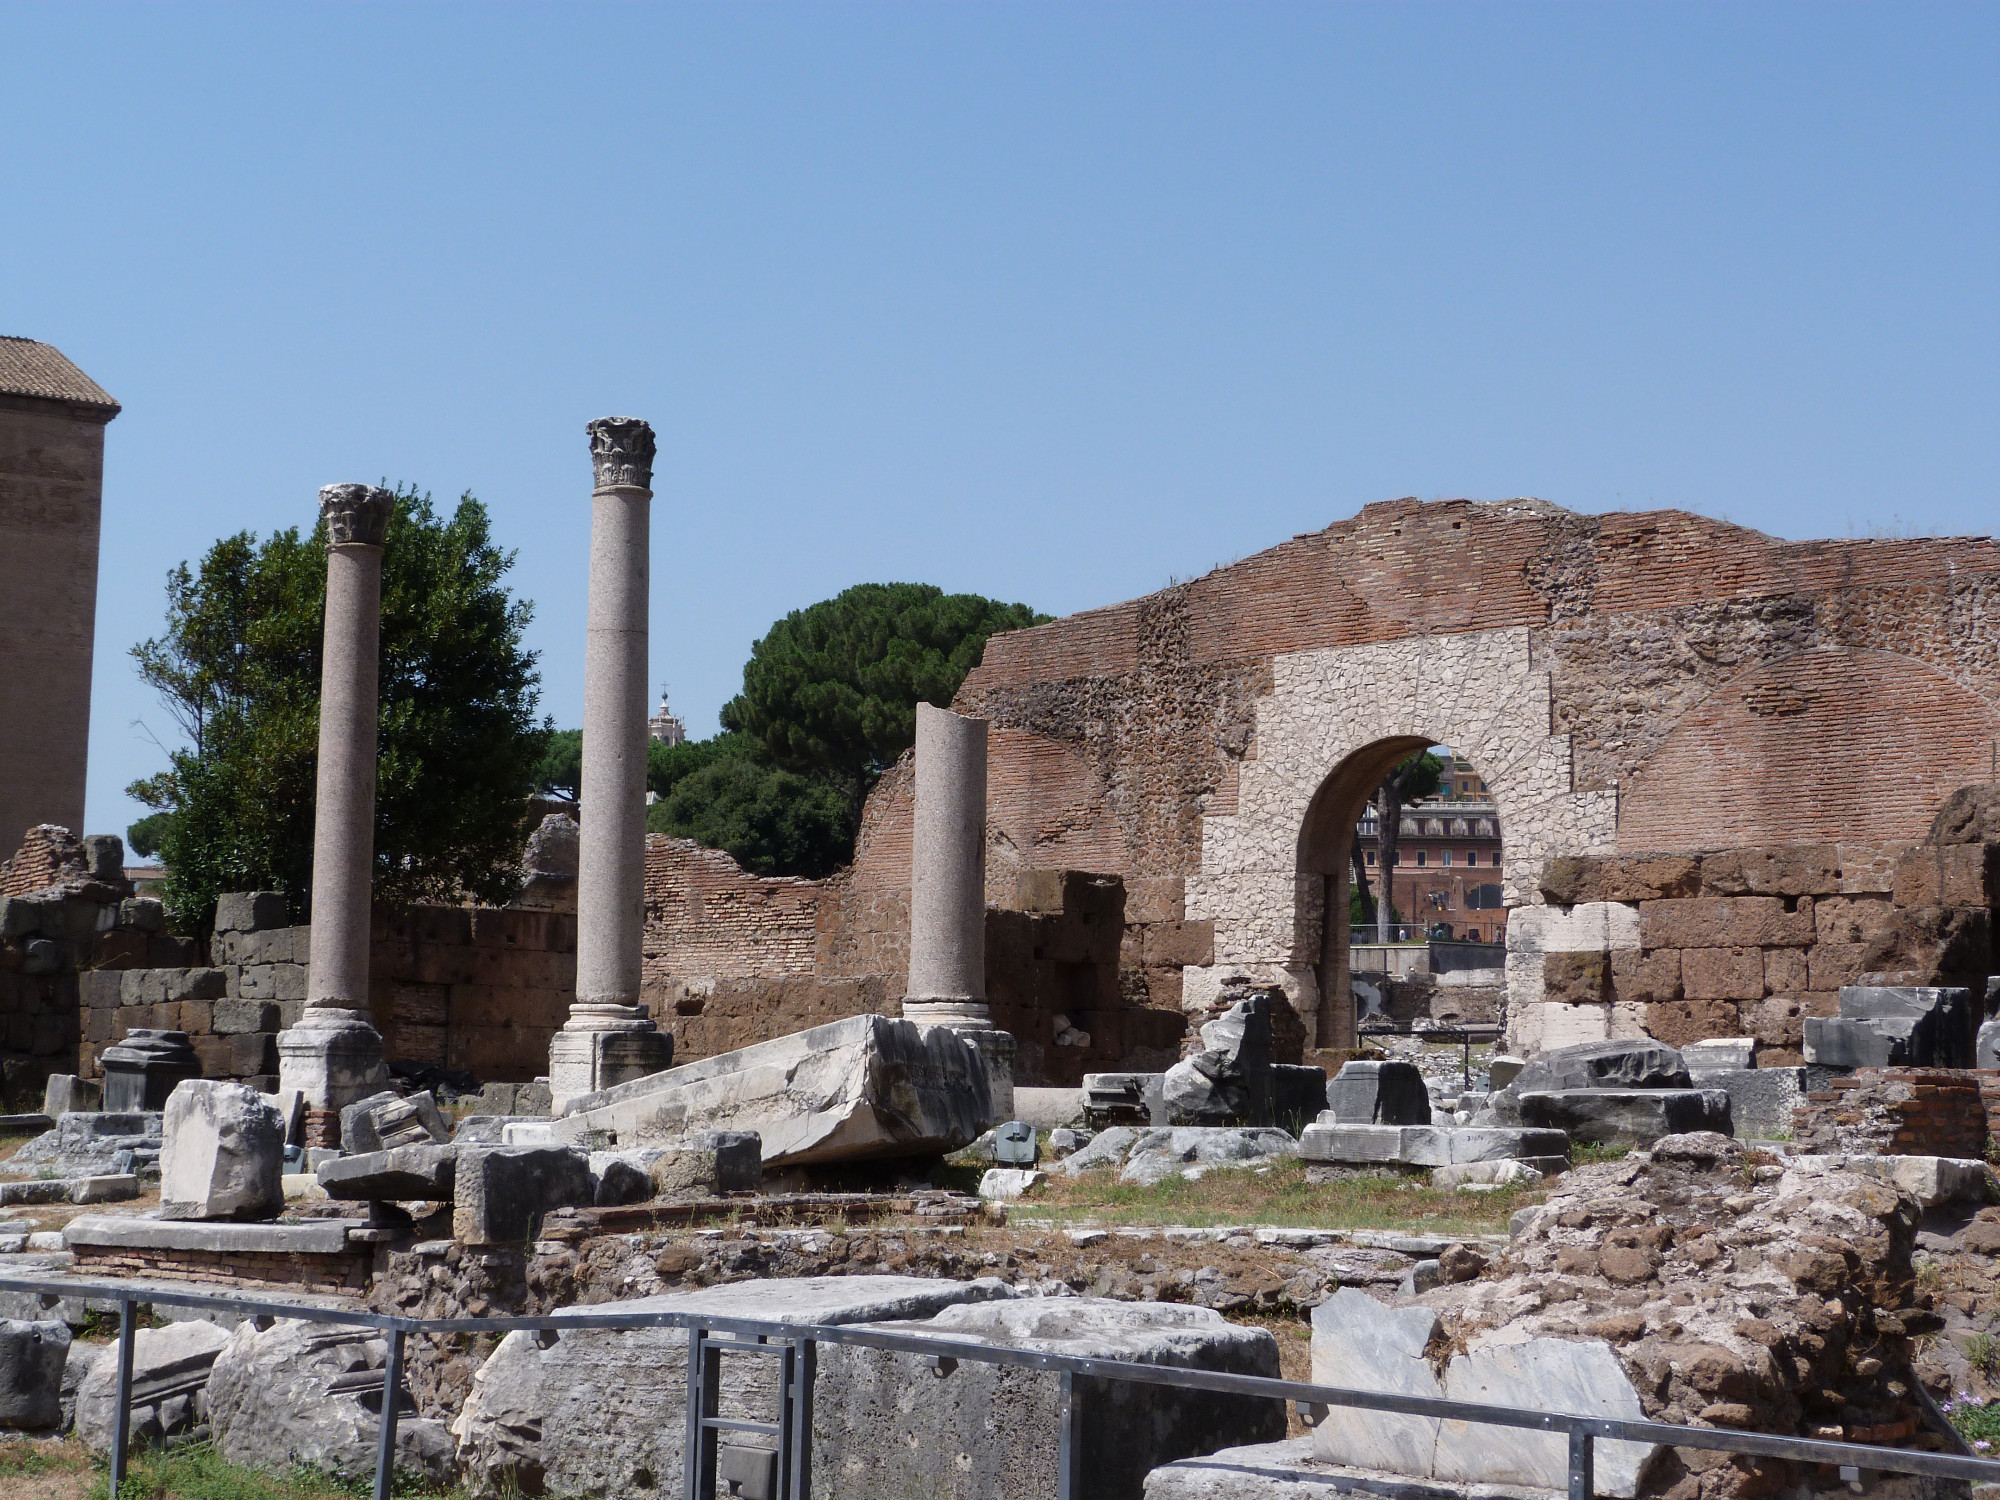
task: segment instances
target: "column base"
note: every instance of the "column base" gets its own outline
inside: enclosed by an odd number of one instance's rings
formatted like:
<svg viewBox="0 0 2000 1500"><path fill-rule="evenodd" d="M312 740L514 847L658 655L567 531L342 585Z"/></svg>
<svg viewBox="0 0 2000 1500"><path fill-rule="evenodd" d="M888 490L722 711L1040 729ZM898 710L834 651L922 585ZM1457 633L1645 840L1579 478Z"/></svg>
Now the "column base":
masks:
<svg viewBox="0 0 2000 1500"><path fill-rule="evenodd" d="M280 1063L279 1090L299 1090L307 1110L338 1110L388 1086L382 1036L356 1012L337 1010L306 1011L298 1025L277 1035Z"/></svg>
<svg viewBox="0 0 2000 1500"><path fill-rule="evenodd" d="M572 1100L671 1068L674 1042L672 1034L658 1030L642 1013L626 1016L573 1016L568 1025L551 1039L549 1077L552 1116L559 1116Z"/></svg>
<svg viewBox="0 0 2000 1500"><path fill-rule="evenodd" d="M989 1006L984 1001L906 999L902 1005L903 1018L926 1027L942 1027L952 1031L978 1051L986 1068L994 1115L987 1126L1005 1122L1014 1118L1015 1101L1013 1067L1017 1046L1014 1036L994 1027Z"/></svg>

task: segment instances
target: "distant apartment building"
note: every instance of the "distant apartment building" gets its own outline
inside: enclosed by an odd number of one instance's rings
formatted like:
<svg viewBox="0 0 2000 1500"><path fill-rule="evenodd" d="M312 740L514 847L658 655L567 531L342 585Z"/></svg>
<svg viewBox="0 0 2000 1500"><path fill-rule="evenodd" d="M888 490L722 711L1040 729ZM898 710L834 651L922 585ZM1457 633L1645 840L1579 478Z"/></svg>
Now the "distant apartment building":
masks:
<svg viewBox="0 0 2000 1500"><path fill-rule="evenodd" d="M1412 939L1431 936L1477 942L1504 942L1506 919L1501 887L1502 838L1496 803L1475 769L1462 758L1453 757L1442 774L1439 794L1403 808L1391 895L1399 923ZM1377 850L1379 836L1376 806L1369 804L1356 829L1373 895L1380 901L1383 888Z"/></svg>

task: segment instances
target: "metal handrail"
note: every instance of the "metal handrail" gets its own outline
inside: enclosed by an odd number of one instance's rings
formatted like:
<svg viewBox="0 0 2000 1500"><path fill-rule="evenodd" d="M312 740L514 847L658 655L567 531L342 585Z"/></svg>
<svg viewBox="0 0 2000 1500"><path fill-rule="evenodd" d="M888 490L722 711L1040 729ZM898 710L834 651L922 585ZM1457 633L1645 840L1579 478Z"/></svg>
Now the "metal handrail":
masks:
<svg viewBox="0 0 2000 1500"><path fill-rule="evenodd" d="M1079 1409L1073 1382L1084 1376L1294 1402L1302 1416L1335 1406L1563 1434L1569 1438L1569 1500L1591 1500L1595 1441L1611 1439L1865 1469L2000 1483L2000 1460L1629 1419L1543 1411L1021 1349L858 1326L810 1324L661 1309L615 1312L567 1311L524 1317L425 1319L363 1310L159 1289L111 1280L0 1278L0 1290L118 1302L120 1314L116 1413L110 1467L110 1494L116 1497L124 1474L129 1433L136 1304L200 1308L384 1330L389 1336L374 1488L375 1500L386 1500L390 1492L405 1339L417 1335L670 1328L780 1341L801 1349L809 1364L815 1345L834 1344L921 1355L934 1361L941 1376L958 1360L1055 1372L1062 1376L1058 1500L1080 1496L1080 1445L1073 1430ZM808 1444L797 1423L809 1434L810 1381L801 1399L787 1402L779 1426L782 1447ZM791 1500L807 1500L809 1480L800 1462ZM702 1393L690 1382L691 1414ZM691 1451L685 1458L691 1476L699 1468Z"/></svg>

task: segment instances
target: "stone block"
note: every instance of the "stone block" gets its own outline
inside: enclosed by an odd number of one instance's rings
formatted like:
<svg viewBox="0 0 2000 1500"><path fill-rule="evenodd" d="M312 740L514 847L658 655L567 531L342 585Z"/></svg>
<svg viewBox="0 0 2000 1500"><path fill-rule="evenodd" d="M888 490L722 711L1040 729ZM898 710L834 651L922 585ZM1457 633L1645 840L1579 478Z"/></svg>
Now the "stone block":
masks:
<svg viewBox="0 0 2000 1500"><path fill-rule="evenodd" d="M927 1355L829 1345L821 1354L820 1385L839 1395L816 1406L814 1488L832 1500L874 1500L887 1495L925 1495L951 1500L1054 1494L1061 1401L1060 1378L1052 1372L963 1360L947 1380L935 1379ZM1019 1351L1271 1377L1278 1375L1277 1347L1266 1330L1232 1325L1211 1309L1086 1298L1034 1298L950 1306L924 1322L879 1325L885 1330ZM1149 1471L1167 1461L1222 1446L1282 1437L1285 1415L1282 1402L1086 1377L1076 1383L1082 1411L1079 1494L1111 1500L1139 1500Z"/></svg>
<svg viewBox="0 0 2000 1500"><path fill-rule="evenodd" d="M1566 1132L1573 1139L1594 1144L1620 1143L1646 1145L1663 1136L1703 1131L1731 1134L1729 1094L1719 1089L1661 1088L1604 1088L1518 1093L1518 1106L1522 1121L1527 1125Z"/></svg>
<svg viewBox="0 0 2000 1500"><path fill-rule="evenodd" d="M342 1149L351 1154L373 1153L404 1146L447 1142L452 1138L428 1090L405 1098L391 1091L371 1095L341 1109Z"/></svg>
<svg viewBox="0 0 2000 1500"><path fill-rule="evenodd" d="M1805 951L1794 949L1766 949L1763 954L1764 988L1766 994L1802 993L1809 988L1810 978L1809 960Z"/></svg>
<svg viewBox="0 0 2000 1500"><path fill-rule="evenodd" d="M1161 1095L1170 1125L1267 1125L1271 1124L1270 1077L1273 1007L1285 1003L1282 992L1275 987L1249 994L1200 1029L1201 1050L1169 1068L1163 1078Z"/></svg>
<svg viewBox="0 0 2000 1500"><path fill-rule="evenodd" d="M1329 1080L1323 1069L1313 1064L1273 1064L1271 1071L1273 1121L1282 1128L1295 1131L1328 1107ZM1025 1092L1017 1089L1017 1099Z"/></svg>
<svg viewBox="0 0 2000 1500"><path fill-rule="evenodd" d="M1510 1087L1518 1093L1581 1089L1611 1089L1686 1088L1689 1078L1683 1059L1675 1049L1651 1040L1602 1041L1549 1051L1526 1064Z"/></svg>
<svg viewBox="0 0 2000 1500"><path fill-rule="evenodd" d="M1821 942L1808 953L1808 978L1810 991L1834 992L1857 981L1865 971L1878 949L1874 944Z"/></svg>
<svg viewBox="0 0 2000 1500"><path fill-rule="evenodd" d="M1558 1051L1580 1046L1601 1043L1609 1039L1611 1019L1609 1007L1598 1005L1572 1005L1561 1003L1539 1003L1535 1008L1539 1013L1539 1044L1546 1051Z"/></svg>
<svg viewBox="0 0 2000 1500"><path fill-rule="evenodd" d="M1702 885L1704 894L1719 896L1767 895L1778 896L1818 896L1835 894L1842 889L1843 856L1837 845L1766 846L1712 853L1702 859Z"/></svg>
<svg viewBox="0 0 2000 1500"><path fill-rule="evenodd" d="M465 1477L479 1493L520 1492L531 1486L551 1494L616 1496L682 1492L687 1370L686 1333L678 1328L561 1331L546 1349L532 1332L509 1334L482 1366L461 1415L459 1456ZM858 1275L791 1279L760 1279L614 1304L620 1311L680 1311L825 1325L925 1318L959 1302L1009 1296L1010 1290L994 1280L970 1283L931 1278ZM728 1419L770 1421L777 1397L778 1361L765 1358L723 1358L718 1413ZM819 1464L813 1474L813 1494L823 1500L859 1493L880 1496L866 1470L839 1477L833 1464ZM823 1346L815 1384L815 1411L835 1411L845 1402L844 1384L827 1366L833 1346Z"/></svg>
<svg viewBox="0 0 2000 1500"><path fill-rule="evenodd" d="M287 899L283 892L258 891L225 893L218 898L214 930L218 932L248 932L286 926L289 921Z"/></svg>
<svg viewBox="0 0 2000 1500"><path fill-rule="evenodd" d="M280 1010L277 1002L240 999L223 999L214 1002L211 1021L213 1031L220 1036L259 1032L276 1033L280 1028Z"/></svg>
<svg viewBox="0 0 2000 1500"><path fill-rule="evenodd" d="M1610 996L1617 1002L1632 1004L1648 1004L1678 1001L1683 997L1679 950L1668 949L1655 951L1622 950L1610 955Z"/></svg>
<svg viewBox="0 0 2000 1500"><path fill-rule="evenodd" d="M165 920L164 906L160 899L148 897L136 897L123 900L119 905L118 924L147 934L164 930Z"/></svg>
<svg viewBox="0 0 2000 1500"><path fill-rule="evenodd" d="M1640 905L1640 934L1644 948L1700 949L1811 946L1818 938L1810 899L1799 899L1795 910L1787 911L1785 900L1774 896L1746 896L1733 898L1710 897L1646 902Z"/></svg>
<svg viewBox="0 0 2000 1500"><path fill-rule="evenodd" d="M1748 1140L1783 1140L1791 1137L1794 1110L1805 1102L1811 1070L1801 1066L1779 1066L1706 1072L1697 1077L1702 1089L1719 1089L1729 1095L1731 1125L1736 1136Z"/></svg>
<svg viewBox="0 0 2000 1500"><path fill-rule="evenodd" d="M1787 1170L1809 1176L1835 1172L1852 1173L1888 1182L1915 1198L1922 1209L1928 1211L1954 1205L1979 1206L1993 1201L2000 1193L1992 1168L1982 1161L1931 1156L1876 1155L1795 1156L1786 1160Z"/></svg>
<svg viewBox="0 0 2000 1500"><path fill-rule="evenodd" d="M977 1187L978 1196L985 1201L1004 1202L1014 1200L1047 1181L1047 1173L1029 1168L1010 1168L997 1167L986 1170Z"/></svg>
<svg viewBox="0 0 2000 1500"><path fill-rule="evenodd" d="M1816 900L1814 911L1818 940L1823 943L1864 944L1893 940L1902 929L1896 906L1885 896L1832 896Z"/></svg>
<svg viewBox="0 0 2000 1500"><path fill-rule="evenodd" d="M1426 1353L1441 1329L1435 1312L1422 1306L1388 1307L1356 1288L1343 1287L1313 1312L1313 1378L1316 1383L1420 1397L1643 1420L1638 1396L1610 1347L1602 1342L1545 1338L1474 1346L1452 1358L1440 1380ZM1312 1438L1313 1457L1323 1462L1467 1483L1566 1488L1567 1446L1563 1436L1334 1406L1318 1424ZM1647 1445L1601 1442L1597 1446L1597 1495L1631 1497L1653 1450Z"/></svg>
<svg viewBox="0 0 2000 1500"><path fill-rule="evenodd" d="M1634 902L1648 899L1697 895L1700 883L1701 862L1698 856L1668 855L1640 855L1617 857L1589 856L1561 856L1545 861L1539 883L1546 902L1564 907L1603 901Z"/></svg>
<svg viewBox="0 0 2000 1500"><path fill-rule="evenodd" d="M591 1205L596 1194L585 1153L565 1147L460 1147L453 1195L453 1237L466 1245L523 1245L534 1237L545 1214L555 1208Z"/></svg>
<svg viewBox="0 0 2000 1500"><path fill-rule="evenodd" d="M223 998L226 992L226 975L222 969L212 966L173 971L174 978L166 985L164 997L168 1002L211 1001Z"/></svg>
<svg viewBox="0 0 2000 1500"><path fill-rule="evenodd" d="M1214 943L1213 922L1208 920L1158 922L1150 925L1145 930L1143 955L1145 964L1174 966L1205 965L1214 962Z"/></svg>
<svg viewBox="0 0 2000 1500"><path fill-rule="evenodd" d="M92 1111L101 1108L101 1084L66 1074L51 1074L46 1084L43 1113L53 1121L73 1111Z"/></svg>
<svg viewBox="0 0 2000 1500"><path fill-rule="evenodd" d="M86 1008L116 1008L120 1002L126 971L100 969L81 972L78 976L79 1003Z"/></svg>
<svg viewBox="0 0 2000 1500"><path fill-rule="evenodd" d="M1628 904L1599 901L1579 904L1568 909L1554 906L1526 906L1510 910L1506 930L1508 953L1607 952L1641 947L1637 907Z"/></svg>
<svg viewBox="0 0 2000 1500"><path fill-rule="evenodd" d="M1336 1124L1420 1125L1432 1122L1427 1086L1415 1064L1406 1062L1356 1060L1347 1062L1325 1088L1327 1108Z"/></svg>
<svg viewBox="0 0 2000 1500"><path fill-rule="evenodd" d="M232 1076L242 1078L279 1072L279 1060L276 1034L271 1032L249 1032L229 1037L229 1070Z"/></svg>
<svg viewBox="0 0 2000 1500"><path fill-rule="evenodd" d="M1681 957L1681 979L1684 996L1691 1000L1747 1001L1761 999L1765 994L1763 951L1754 947L1703 947L1683 950Z"/></svg>
<svg viewBox="0 0 2000 1500"><path fill-rule="evenodd" d="M1738 1002L1715 1000L1685 1000L1677 1002L1645 1006L1640 1033L1671 1046L1681 1046L1719 1035L1734 1035L1742 1030L1741 1012L1743 1008Z"/></svg>
<svg viewBox="0 0 2000 1500"><path fill-rule="evenodd" d="M105 1075L105 1108L112 1113L161 1110L180 1082L199 1077L204 1068L187 1035L176 1030L135 1027L116 1045L105 1049L99 1059Z"/></svg>
<svg viewBox="0 0 2000 1500"><path fill-rule="evenodd" d="M230 1335L216 1324L203 1321L180 1321L161 1328L138 1328L134 1338L133 1381L135 1392L171 1383L182 1384L197 1380L211 1369ZM96 1453L108 1453L114 1430L118 1360L109 1357L95 1362L79 1387L76 1398L75 1435ZM183 1395L177 1412L161 1412L159 1403L142 1403L135 1399L131 1432L135 1442L153 1441L192 1424L191 1405Z"/></svg>
<svg viewBox="0 0 2000 1500"><path fill-rule="evenodd" d="M1682 1044L1679 1049L1691 1081L1698 1081L1711 1074L1748 1069L1753 1066L1755 1038L1740 1036L1710 1037Z"/></svg>
<svg viewBox="0 0 2000 1500"><path fill-rule="evenodd" d="M172 1221L125 1216L79 1216L62 1230L63 1245L116 1249L190 1251L225 1256L244 1254L273 1254L291 1256L335 1256L348 1250L349 1220L321 1219L287 1222Z"/></svg>
<svg viewBox="0 0 2000 1500"><path fill-rule="evenodd" d="M319 1167L316 1179L330 1198L343 1201L453 1201L458 1146L451 1144L423 1144L355 1155L344 1155Z"/></svg>
<svg viewBox="0 0 2000 1500"><path fill-rule="evenodd" d="M591 1170L601 1174L614 1160L633 1166L646 1183L645 1197L708 1196L720 1193L755 1191L762 1183L762 1145L753 1131L704 1131L679 1142L590 1155Z"/></svg>
<svg viewBox="0 0 2000 1500"><path fill-rule="evenodd" d="M0 1319L0 1429L38 1431L56 1428L61 1420L63 1375L71 1344L70 1328L63 1320L32 1321Z"/></svg>
<svg viewBox="0 0 2000 1500"><path fill-rule="evenodd" d="M285 1124L277 1109L263 1096L243 1085L197 1078L178 1085L164 1111L161 1158L161 1216L170 1219L250 1219L274 1215L284 1207L282 1185Z"/></svg>
<svg viewBox="0 0 2000 1500"><path fill-rule="evenodd" d="M380 1376L367 1388L366 1375L383 1370L387 1344L376 1330L282 1319L261 1330L254 1319L239 1323L215 1358L207 1388L207 1407L214 1446L226 1461L282 1476L304 1467L347 1483L366 1482L373 1477L380 1431ZM454 1444L445 1422L417 1417L406 1396L397 1422L395 1472L428 1488L441 1488L454 1476Z"/></svg>
<svg viewBox="0 0 2000 1500"><path fill-rule="evenodd" d="M268 964L243 965L238 974L235 989L235 997L246 1000L277 1000L276 966Z"/></svg>
<svg viewBox="0 0 2000 1500"><path fill-rule="evenodd" d="M1241 1167L1265 1164L1297 1155L1298 1143L1288 1132L1271 1127L1172 1127L1139 1132L1131 1145L1118 1179L1124 1183L1146 1185L1177 1175L1194 1180L1213 1167Z"/></svg>
<svg viewBox="0 0 2000 1500"><path fill-rule="evenodd" d="M1543 992L1546 1002L1571 1005L1608 1003L1612 995L1612 954L1600 952L1552 953L1545 955L1543 967Z"/></svg>
<svg viewBox="0 0 2000 1500"><path fill-rule="evenodd" d="M677 1140L703 1129L753 1130L760 1136L765 1168L814 1162L934 1156L959 1149L978 1137L991 1124L992 1104L985 1066L978 1053L947 1030L864 1014L701 1060L570 1102L558 1124L563 1138L581 1145L595 1132L610 1131L618 1148Z"/></svg>

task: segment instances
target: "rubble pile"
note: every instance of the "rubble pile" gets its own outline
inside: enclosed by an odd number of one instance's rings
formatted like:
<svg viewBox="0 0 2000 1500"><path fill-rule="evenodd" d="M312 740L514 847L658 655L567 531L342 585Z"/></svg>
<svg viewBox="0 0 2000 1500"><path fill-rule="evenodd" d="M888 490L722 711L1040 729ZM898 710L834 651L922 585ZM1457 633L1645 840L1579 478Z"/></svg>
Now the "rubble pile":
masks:
<svg viewBox="0 0 2000 1500"><path fill-rule="evenodd" d="M1920 1207L1893 1184L1823 1163L1784 1162L1712 1132L1662 1138L1649 1152L1574 1170L1544 1204L1521 1211L1510 1247L1483 1265L1470 1253L1445 1263L1450 1282L1419 1299L1438 1313L1455 1350L1540 1337L1602 1342L1613 1350L1648 1419L1896 1445L1918 1436L1923 1412L1911 1365L1912 1341L1944 1325L1916 1283L1912 1258ZM1781 1464L1688 1453L1659 1456L1642 1491L1689 1500L1764 1494L1785 1481Z"/></svg>

